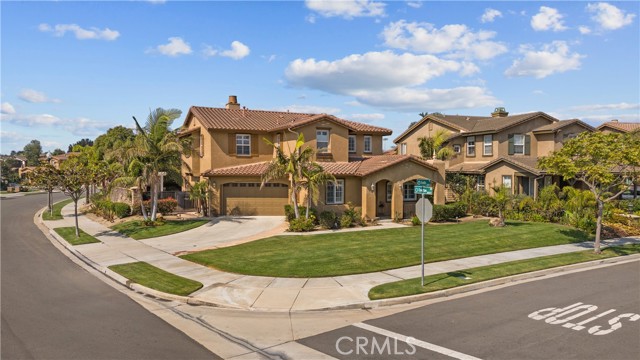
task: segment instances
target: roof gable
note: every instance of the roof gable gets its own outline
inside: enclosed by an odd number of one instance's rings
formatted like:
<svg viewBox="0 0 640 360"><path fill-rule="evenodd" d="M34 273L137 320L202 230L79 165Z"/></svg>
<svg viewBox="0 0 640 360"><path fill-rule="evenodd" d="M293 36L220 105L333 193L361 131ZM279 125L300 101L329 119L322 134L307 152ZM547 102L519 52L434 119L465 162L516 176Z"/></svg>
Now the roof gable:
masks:
<svg viewBox="0 0 640 360"><path fill-rule="evenodd" d="M604 123L597 127L596 130L601 131L606 128L608 128L624 132L631 132L640 129L640 123L624 122L613 121L609 121L609 122Z"/></svg>
<svg viewBox="0 0 640 360"><path fill-rule="evenodd" d="M574 124L582 127L591 132L595 131L596 129L589 125L578 119L570 119L568 120L563 120L543 126L533 130L534 133L552 132Z"/></svg>

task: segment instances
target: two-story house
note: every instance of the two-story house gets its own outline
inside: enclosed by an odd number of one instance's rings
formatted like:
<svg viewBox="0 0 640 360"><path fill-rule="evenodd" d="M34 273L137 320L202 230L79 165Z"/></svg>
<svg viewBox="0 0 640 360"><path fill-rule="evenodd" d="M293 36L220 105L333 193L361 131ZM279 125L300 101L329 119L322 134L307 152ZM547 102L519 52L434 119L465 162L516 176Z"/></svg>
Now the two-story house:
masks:
<svg viewBox="0 0 640 360"><path fill-rule="evenodd" d="M615 119L608 122L604 123L596 128L596 130L606 133L626 133L640 130L640 122L621 122Z"/></svg>
<svg viewBox="0 0 640 360"><path fill-rule="evenodd" d="M564 141L584 131L595 131L593 127L577 119L559 120L543 112L539 112L511 115L502 108L497 108L489 117L434 114L429 114L413 125L394 140L399 154L420 155L419 139L423 137L432 137L438 131L446 130L449 135L446 145L453 147L454 156L445 162L446 173L457 173L476 176L477 189L484 189L491 193L493 187L503 185L511 189L514 194L524 194L536 197L540 188L553 183L562 183L559 178L550 176L537 167L538 158L549 154L553 151L561 148Z"/></svg>
<svg viewBox="0 0 640 360"><path fill-rule="evenodd" d="M363 216L369 218L399 216L408 216L412 214L417 197L414 191L415 179L430 178L434 186L434 199L436 203L444 203L444 162L426 161L414 155L383 154L383 137L391 134L391 130L362 123L345 120L331 115L255 110L251 110L240 106L235 96L230 96L226 108L217 108L194 106L189 109L180 133L181 137L190 136L193 150L183 157L183 175L186 187L202 180L208 180L211 197L211 209L213 214L270 215L284 215L284 205L291 203L288 178L261 185L261 178L275 154L274 146L280 146L286 154L291 152L300 133L304 134L305 146L315 149L316 159L325 170L336 177L336 181L328 183L320 189L319 199L314 205L319 211L330 210L341 212L351 203L362 210ZM299 202L305 198L303 193Z"/></svg>

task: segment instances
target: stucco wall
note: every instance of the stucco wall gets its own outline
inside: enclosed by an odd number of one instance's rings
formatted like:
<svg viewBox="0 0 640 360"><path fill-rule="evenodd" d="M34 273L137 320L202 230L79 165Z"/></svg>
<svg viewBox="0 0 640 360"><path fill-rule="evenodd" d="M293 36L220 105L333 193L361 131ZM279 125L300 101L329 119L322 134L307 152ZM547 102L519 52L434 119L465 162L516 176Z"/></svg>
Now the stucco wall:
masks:
<svg viewBox="0 0 640 360"><path fill-rule="evenodd" d="M427 120L420 126L415 129L410 133L406 135L404 139L396 144L400 155L401 144L407 143L407 150L406 154L421 156L419 145L419 138L424 137L430 137L434 135L437 131L443 130L449 131L451 134L460 132L457 129L436 123L430 120Z"/></svg>

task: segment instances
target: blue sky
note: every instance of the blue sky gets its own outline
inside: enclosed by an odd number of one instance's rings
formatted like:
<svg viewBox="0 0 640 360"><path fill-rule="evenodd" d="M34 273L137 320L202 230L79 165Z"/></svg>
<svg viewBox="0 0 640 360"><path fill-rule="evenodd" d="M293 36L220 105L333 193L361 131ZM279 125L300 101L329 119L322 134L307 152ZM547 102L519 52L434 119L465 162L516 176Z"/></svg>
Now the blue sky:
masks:
<svg viewBox="0 0 640 360"><path fill-rule="evenodd" d="M386 148L422 112L441 112L447 114L487 115L498 105L513 114L539 110L562 119L579 118L595 126L611 119L640 122L640 2L440 2L355 0L351 1L228 2L136 1L114 2L1 2L1 153L22 149L31 139L39 139L46 149L63 148L84 137L93 139L115 125L133 126L132 116L144 119L152 107L179 108L185 115L191 105L224 107L229 95L237 95L241 105L253 109L330 113L340 117L390 128L395 132L385 144Z"/></svg>

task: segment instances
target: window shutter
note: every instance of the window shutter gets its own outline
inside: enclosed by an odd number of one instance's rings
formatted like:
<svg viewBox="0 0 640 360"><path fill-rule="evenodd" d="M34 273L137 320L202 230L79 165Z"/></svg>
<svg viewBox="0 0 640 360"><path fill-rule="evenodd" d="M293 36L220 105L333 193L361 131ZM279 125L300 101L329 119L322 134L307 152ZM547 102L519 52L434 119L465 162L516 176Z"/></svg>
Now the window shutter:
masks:
<svg viewBox="0 0 640 360"><path fill-rule="evenodd" d="M509 134L508 137L508 154L510 155L514 155L515 151L514 146L514 134Z"/></svg>
<svg viewBox="0 0 640 360"><path fill-rule="evenodd" d="M253 135L250 135L251 143L251 156L258 156L258 138L259 136L255 134L251 134Z"/></svg>
<svg viewBox="0 0 640 360"><path fill-rule="evenodd" d="M229 155L235 155L236 153L236 135L232 133L228 134L228 151Z"/></svg>
<svg viewBox="0 0 640 360"><path fill-rule="evenodd" d="M531 143L530 135L525 135L525 145L524 154L526 155L530 155L530 145L531 147L530 141Z"/></svg>

